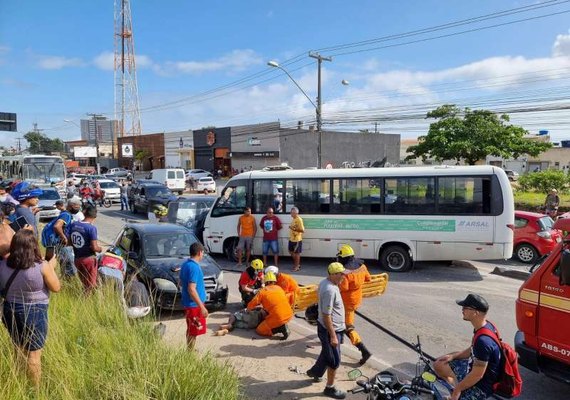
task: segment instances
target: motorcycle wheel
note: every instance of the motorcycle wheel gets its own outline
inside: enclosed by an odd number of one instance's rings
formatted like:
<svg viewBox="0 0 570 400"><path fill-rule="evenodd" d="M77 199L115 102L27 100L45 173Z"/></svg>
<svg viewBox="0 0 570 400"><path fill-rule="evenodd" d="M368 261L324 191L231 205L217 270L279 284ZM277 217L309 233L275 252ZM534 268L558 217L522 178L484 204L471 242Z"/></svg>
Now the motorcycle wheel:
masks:
<svg viewBox="0 0 570 400"><path fill-rule="evenodd" d="M106 198L103 201L103 206L106 208L110 208L112 204L111 200Z"/></svg>

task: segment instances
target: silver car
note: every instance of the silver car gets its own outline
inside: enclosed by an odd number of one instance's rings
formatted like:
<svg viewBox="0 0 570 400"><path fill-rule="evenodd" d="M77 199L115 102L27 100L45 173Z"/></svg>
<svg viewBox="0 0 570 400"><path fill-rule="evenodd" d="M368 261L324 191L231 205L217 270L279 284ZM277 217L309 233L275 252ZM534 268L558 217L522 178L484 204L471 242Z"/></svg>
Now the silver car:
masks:
<svg viewBox="0 0 570 400"><path fill-rule="evenodd" d="M55 188L43 188L43 193L39 197L38 207L40 210L38 214L40 220L43 219L49 219L54 218L59 216L60 212L55 206L55 202L58 200L62 200L60 195Z"/></svg>

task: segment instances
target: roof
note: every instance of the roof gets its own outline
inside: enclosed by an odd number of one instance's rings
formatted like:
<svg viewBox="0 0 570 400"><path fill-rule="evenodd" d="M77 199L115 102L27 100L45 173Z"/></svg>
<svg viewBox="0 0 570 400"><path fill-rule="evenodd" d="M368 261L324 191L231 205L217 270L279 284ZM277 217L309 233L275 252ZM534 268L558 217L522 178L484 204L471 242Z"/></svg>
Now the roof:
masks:
<svg viewBox="0 0 570 400"><path fill-rule="evenodd" d="M515 216L517 216L527 218L532 218L539 219L546 216L545 214L538 213L534 212L524 211L515 210Z"/></svg>
<svg viewBox="0 0 570 400"><path fill-rule="evenodd" d="M125 226L131 228L137 231L143 233L147 234L170 233L191 233L188 229L181 225L161 222L162 223L129 223Z"/></svg>

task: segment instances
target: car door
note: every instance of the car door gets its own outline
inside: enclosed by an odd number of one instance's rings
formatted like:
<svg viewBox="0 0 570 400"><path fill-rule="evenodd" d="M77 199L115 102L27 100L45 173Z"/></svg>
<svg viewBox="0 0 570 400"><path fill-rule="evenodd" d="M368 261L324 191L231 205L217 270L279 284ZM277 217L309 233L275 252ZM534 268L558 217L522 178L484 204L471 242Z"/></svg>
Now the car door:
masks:
<svg viewBox="0 0 570 400"><path fill-rule="evenodd" d="M143 187L141 187L139 193L139 208L143 210L144 211L146 211L148 207L148 200L146 196L146 189Z"/></svg>

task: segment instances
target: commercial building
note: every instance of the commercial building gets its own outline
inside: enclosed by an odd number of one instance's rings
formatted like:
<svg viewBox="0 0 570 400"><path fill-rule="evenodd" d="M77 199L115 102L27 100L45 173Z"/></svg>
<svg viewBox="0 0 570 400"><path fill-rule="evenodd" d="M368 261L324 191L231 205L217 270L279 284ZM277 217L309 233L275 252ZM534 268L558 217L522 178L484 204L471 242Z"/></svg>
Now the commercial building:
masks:
<svg viewBox="0 0 570 400"><path fill-rule="evenodd" d="M193 133L190 129L186 131L170 132L164 133L165 167L173 167L186 169L190 169L194 168L194 140Z"/></svg>
<svg viewBox="0 0 570 400"><path fill-rule="evenodd" d="M107 117L94 115L92 119L83 119L80 121L81 133L81 138L90 144L99 143L113 143L113 138L116 137L118 124L116 120L107 120Z"/></svg>
<svg viewBox="0 0 570 400"><path fill-rule="evenodd" d="M164 133L156 133L152 134L131 136L126 136L118 138L119 166L125 168L144 171L148 171L165 167L165 160Z"/></svg>

